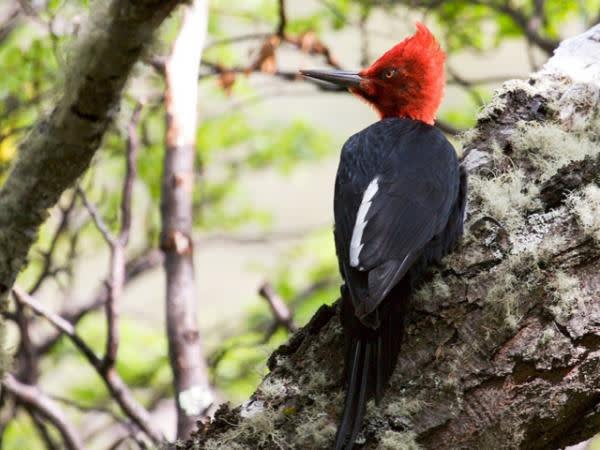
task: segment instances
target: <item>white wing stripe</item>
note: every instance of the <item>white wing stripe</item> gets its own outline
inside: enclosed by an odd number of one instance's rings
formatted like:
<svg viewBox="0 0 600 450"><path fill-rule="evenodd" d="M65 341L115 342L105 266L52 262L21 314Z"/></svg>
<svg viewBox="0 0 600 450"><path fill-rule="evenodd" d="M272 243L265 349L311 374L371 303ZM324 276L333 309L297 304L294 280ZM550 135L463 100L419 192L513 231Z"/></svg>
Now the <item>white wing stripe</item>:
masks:
<svg viewBox="0 0 600 450"><path fill-rule="evenodd" d="M353 267L359 267L359 256L364 244L362 242L363 233L368 221L365 219L371 205L373 197L374 197L378 190L378 177L375 177L369 184L363 195L363 198L358 210L350 244L350 265Z"/></svg>

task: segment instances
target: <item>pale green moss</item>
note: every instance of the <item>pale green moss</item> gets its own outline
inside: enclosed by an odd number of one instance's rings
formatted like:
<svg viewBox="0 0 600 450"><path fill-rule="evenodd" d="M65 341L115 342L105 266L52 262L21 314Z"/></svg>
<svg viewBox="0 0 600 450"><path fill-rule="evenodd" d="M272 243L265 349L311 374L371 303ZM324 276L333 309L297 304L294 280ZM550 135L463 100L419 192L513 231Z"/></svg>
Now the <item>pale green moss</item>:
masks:
<svg viewBox="0 0 600 450"><path fill-rule="evenodd" d="M431 281L424 284L416 290L412 296L415 301L422 302L428 301L432 299L439 300L444 300L450 298L451 292L449 285L445 282L440 273L436 273Z"/></svg>
<svg viewBox="0 0 600 450"><path fill-rule="evenodd" d="M574 193L569 196L567 203L574 213L583 228L585 233L600 242L600 188L595 185L589 185L579 192Z"/></svg>
<svg viewBox="0 0 600 450"><path fill-rule="evenodd" d="M245 450L245 447L237 443L233 442L229 442L225 444L214 439L208 439L203 445L204 450Z"/></svg>
<svg viewBox="0 0 600 450"><path fill-rule="evenodd" d="M281 379L271 376L265 379L259 387L259 390L261 394L270 399L284 397L287 393L287 385L290 381L284 378Z"/></svg>
<svg viewBox="0 0 600 450"><path fill-rule="evenodd" d="M556 331L552 328L546 328L543 332L538 341L538 346L539 346L543 347L544 346L553 340L556 335Z"/></svg>
<svg viewBox="0 0 600 450"><path fill-rule="evenodd" d="M425 405L425 403L417 398L413 398L399 397L392 402L387 405L384 411L385 414L394 417L399 418L397 417L407 418L421 411Z"/></svg>
<svg viewBox="0 0 600 450"><path fill-rule="evenodd" d="M313 449L328 448L333 442L337 429L336 424L332 422L328 415L323 413L303 421L296 429L297 442L299 448Z"/></svg>
<svg viewBox="0 0 600 450"><path fill-rule="evenodd" d="M478 128L474 127L474 128L469 129L462 132L459 137L460 142L464 145L472 142L477 138L480 136L480 132ZM464 150L461 150L461 155L463 151Z"/></svg>
<svg viewBox="0 0 600 450"><path fill-rule="evenodd" d="M518 311L518 303L520 284L518 280L514 274L508 271L488 290L485 301L500 308L504 315L504 323L511 329L515 329L522 318Z"/></svg>
<svg viewBox="0 0 600 450"><path fill-rule="evenodd" d="M388 430L386 430L381 439L379 448L383 450L419 450L420 448L416 441L416 433L411 431L403 432L399 432Z"/></svg>
<svg viewBox="0 0 600 450"><path fill-rule="evenodd" d="M527 156L540 170L539 181L545 181L556 173L558 169L572 162L581 160L588 156L596 155L599 151L598 143L593 141L589 135L570 132L566 131L556 124L547 122L543 124L535 123L520 122L510 139L516 152L528 152Z"/></svg>
<svg viewBox="0 0 600 450"><path fill-rule="evenodd" d="M589 83L575 83L567 89L557 102L553 106L555 110L559 111L559 117L562 124L570 131L592 133L600 131L600 124L597 120L598 108L600 97L600 89L597 85Z"/></svg>
<svg viewBox="0 0 600 450"><path fill-rule="evenodd" d="M490 178L474 175L469 178L471 194L482 201L478 212L484 215L488 215L500 221L508 230L513 230L523 225L526 211L539 206L538 190L535 186L531 185L522 170L519 169Z"/></svg>
<svg viewBox="0 0 600 450"><path fill-rule="evenodd" d="M568 319L572 314L573 310L577 307L581 308L584 307L584 300L586 296L580 287L581 283L577 278L563 271L559 271L555 273L554 278L551 283L553 290L553 296L554 302L549 308L552 314L558 319L562 321Z"/></svg>

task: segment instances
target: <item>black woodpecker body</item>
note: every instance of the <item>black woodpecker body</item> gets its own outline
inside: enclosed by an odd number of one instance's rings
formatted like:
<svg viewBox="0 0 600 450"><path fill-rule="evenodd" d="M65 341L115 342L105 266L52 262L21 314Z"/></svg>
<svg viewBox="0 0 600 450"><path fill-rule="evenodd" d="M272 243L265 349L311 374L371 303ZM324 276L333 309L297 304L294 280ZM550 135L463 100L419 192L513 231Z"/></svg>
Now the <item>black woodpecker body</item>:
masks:
<svg viewBox="0 0 600 450"><path fill-rule="evenodd" d="M340 272L344 281L342 288L341 320L345 336L345 373L346 395L335 445L336 450L351 449L360 430L368 398L380 399L397 363L403 335L404 319L410 293L419 282L428 265L437 262L454 248L462 234L466 203L467 181L454 149L442 133L433 126L433 119L441 100L444 82L443 71L444 54L430 32L419 23L416 34L394 47L367 69L357 73L342 72L304 71L303 75L343 85L369 102L379 111L382 119L351 137L343 147L335 184L334 206L335 226L335 242Z"/></svg>

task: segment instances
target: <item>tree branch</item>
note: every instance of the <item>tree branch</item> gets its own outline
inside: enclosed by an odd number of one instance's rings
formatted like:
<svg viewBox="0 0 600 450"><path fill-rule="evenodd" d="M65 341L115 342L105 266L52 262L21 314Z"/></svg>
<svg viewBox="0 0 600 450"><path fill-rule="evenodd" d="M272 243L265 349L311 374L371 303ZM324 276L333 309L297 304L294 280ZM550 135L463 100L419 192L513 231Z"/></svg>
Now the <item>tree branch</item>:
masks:
<svg viewBox="0 0 600 450"><path fill-rule="evenodd" d="M73 194L66 207L59 207L61 217L58 225L51 240L47 250L42 252L43 264L41 271L30 290L31 295L35 294L47 277L51 275L54 270L54 254L56 250L58 242L61 237L68 228L71 215L75 207L77 195Z"/></svg>
<svg viewBox="0 0 600 450"><path fill-rule="evenodd" d="M39 227L47 217L47 210L57 202L60 196L87 168L111 120L112 113L131 70L151 38L154 31L181 0L146 0L134 2L130 0L114 0L99 4L93 3L93 8L104 9L91 12L94 18L88 25L88 32L83 34L71 59L71 66L66 69L67 77L62 96L51 113L39 121L20 146L17 160L0 192L0 301L5 301L19 271L23 267L29 249L36 238Z"/></svg>
<svg viewBox="0 0 600 450"><path fill-rule="evenodd" d="M161 200L162 229L161 234L161 249L165 252L166 292L166 318L170 360L174 378L175 399L177 410L177 438L187 438L193 430L196 422L212 403L213 399L209 384L206 364L203 355L197 321L195 276L194 272L192 231L193 221L192 212L197 112L198 73L201 55L207 31L208 13L208 0L194 0L185 10L183 22L170 55L165 64L167 129Z"/></svg>
<svg viewBox="0 0 600 450"><path fill-rule="evenodd" d="M54 425L59 432L65 444L65 447L70 450L83 450L84 446L82 441L75 426L69 422L63 413L54 402L36 387L27 385L20 382L10 374L6 374L2 384L6 390L12 394L22 403L32 408Z"/></svg>
<svg viewBox="0 0 600 450"><path fill-rule="evenodd" d="M109 246L111 247L115 246L116 238L113 234L108 226L104 221L100 213L96 207L88 200L87 196L83 190L80 186L76 186L75 190L77 195L81 198L83 204L93 221L96 228L100 233L102 237Z"/></svg>
<svg viewBox="0 0 600 450"><path fill-rule="evenodd" d="M9 37L12 32L16 27L19 21L20 17L20 7L16 4L10 9L9 9L5 17L3 17L0 23L0 44Z"/></svg>
<svg viewBox="0 0 600 450"><path fill-rule="evenodd" d="M548 55L551 56L554 50L558 46L559 41L542 36L539 32L539 29L542 24L541 19L534 15L530 19L520 10L512 5L511 2L502 1L498 2L492 0L489 5L494 9L509 16L514 22L524 33L528 40L542 50Z"/></svg>
<svg viewBox="0 0 600 450"><path fill-rule="evenodd" d="M74 326L55 313L48 309L20 288L14 287L13 292L17 301L29 307L37 314L45 318L62 333L66 335L94 368L105 383L112 396L125 414L156 443L162 442L163 438L160 432L154 428L149 413L136 401L131 392L115 370L113 366L107 366L77 333Z"/></svg>
<svg viewBox="0 0 600 450"><path fill-rule="evenodd" d="M259 295L266 300L273 314L277 326L282 326L290 332L294 332L297 331L297 327L294 323L293 319L293 315L283 300L274 290L273 286L269 282L264 282L259 289Z"/></svg>
<svg viewBox="0 0 600 450"><path fill-rule="evenodd" d="M282 38L285 38L285 30L287 23L286 7L285 0L278 0L278 7L279 21L276 30L276 34Z"/></svg>
<svg viewBox="0 0 600 450"><path fill-rule="evenodd" d="M87 300L75 307L70 307L61 312L59 316L63 317L67 322L75 325L90 312L98 309L106 304L108 296L107 281L102 281L99 287L91 297ZM127 284L146 272L155 268L162 264L164 259L162 252L156 249L152 249L144 252L128 261L126 265L125 284ZM36 351L40 354L45 354L55 345L62 335L59 330L47 335L36 343Z"/></svg>
<svg viewBox="0 0 600 450"><path fill-rule="evenodd" d="M139 152L139 138L137 129L139 122L142 109L142 105L138 102L134 108L133 112L127 127L128 132L126 154L126 169L122 192L121 211L121 228L119 238L120 243L124 248L128 243L131 226L132 208L132 199L134 183L137 176L137 156Z"/></svg>

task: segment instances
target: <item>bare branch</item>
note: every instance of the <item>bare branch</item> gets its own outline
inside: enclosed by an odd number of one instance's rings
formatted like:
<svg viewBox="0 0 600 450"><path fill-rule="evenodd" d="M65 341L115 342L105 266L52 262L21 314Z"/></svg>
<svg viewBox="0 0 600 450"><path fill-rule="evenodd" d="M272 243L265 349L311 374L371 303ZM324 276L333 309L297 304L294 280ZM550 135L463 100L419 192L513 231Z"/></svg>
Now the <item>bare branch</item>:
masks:
<svg viewBox="0 0 600 450"><path fill-rule="evenodd" d="M76 307L67 309L58 315L62 317L69 323L76 325L86 314L99 308L106 304L109 294L106 280L102 281L99 287L96 291L97 293ZM157 249L150 249L131 259L126 265L125 285L150 270L157 267L163 263L164 257L162 252ZM62 333L59 331L48 335L42 340L37 343L37 353L42 354L47 353L61 337Z"/></svg>
<svg viewBox="0 0 600 450"><path fill-rule="evenodd" d="M77 333L73 325L48 309L20 288L14 287L13 291L16 300L29 307L37 314L42 316L69 338L88 361L96 370L105 383L110 392L125 414L156 443L161 442L163 438L160 432L155 429L148 412L137 402L128 388L112 366L108 366L93 351Z"/></svg>
<svg viewBox="0 0 600 450"><path fill-rule="evenodd" d="M121 245L126 246L128 242L131 225L132 207L132 198L134 182L137 175L137 167L136 163L140 145L137 128L140 118L142 107L141 103L137 103L127 126L128 133L126 155L126 166L125 179L122 191L121 214L121 229L119 239Z"/></svg>
<svg viewBox="0 0 600 450"><path fill-rule="evenodd" d="M35 409L28 405L24 405L25 409L29 415L36 429L47 450L60 450L59 444L55 440L51 434L48 428L48 423L44 419Z"/></svg>
<svg viewBox="0 0 600 450"><path fill-rule="evenodd" d="M539 29L542 24L540 20L535 16L529 17L521 10L514 6L512 2L502 1L497 1L493 0L488 2L479 0L476 3L484 4L496 10L509 16L513 21L524 33L527 39L550 56L558 45L559 41L542 36L539 32Z"/></svg>
<svg viewBox="0 0 600 450"><path fill-rule="evenodd" d="M13 289L14 298L17 302L30 308L35 313L43 317L62 333L69 337L74 344L84 355L89 362L97 369L101 366L101 360L76 332L74 326L63 318L52 311L16 285Z"/></svg>
<svg viewBox="0 0 600 450"><path fill-rule="evenodd" d="M122 191L121 208L121 228L118 238L112 238L109 283L109 293L106 305L107 335L105 356L103 362L107 369L115 365L119 343L119 329L118 325L119 311L119 302L124 288L126 268L125 253L131 227L133 187L137 173L136 167L137 157L139 150L139 141L137 133L137 128L142 106L138 103L135 107L128 125L128 134L126 154L126 168Z"/></svg>
<svg viewBox="0 0 600 450"><path fill-rule="evenodd" d="M293 320L293 315L283 300L275 291L272 285L265 281L260 287L258 291L259 295L266 300L278 326L282 326L292 333L298 329Z"/></svg>
<svg viewBox="0 0 600 450"><path fill-rule="evenodd" d="M285 30L287 23L286 9L285 0L278 0L278 7L279 21L276 30L276 34L283 39L285 36Z"/></svg>
<svg viewBox="0 0 600 450"><path fill-rule="evenodd" d="M186 9L182 25L170 55L165 64L167 128L166 145L162 186L161 213L162 218L161 247L165 254L165 269L167 281L166 304L166 318L170 360L174 378L174 387L177 412L177 438L187 438L195 427L196 420L203 414L213 401L197 323L195 274L194 273L192 232L193 220L192 214L197 111L198 74L203 44L206 37L208 16L207 0L195 0Z"/></svg>
<svg viewBox="0 0 600 450"><path fill-rule="evenodd" d="M59 240L68 227L71 214L75 207L77 195L73 194L66 207L59 207L61 217L58 225L54 233L47 250L42 253L43 263L41 271L30 290L29 289L30 294L35 294L45 280L50 276L51 276L54 269L53 262L54 264L53 258Z"/></svg>
<svg viewBox="0 0 600 450"><path fill-rule="evenodd" d="M61 435L66 447L70 450L83 450L84 446L82 441L75 426L71 424L60 409L51 399L35 386L30 386L20 382L16 378L10 374L6 374L2 384L8 392L12 394L22 403L34 409L54 425Z"/></svg>
<svg viewBox="0 0 600 450"><path fill-rule="evenodd" d="M12 32L16 27L19 21L20 17L20 10L19 6L15 5L8 12L5 17L2 18L2 22L0 24L0 44L9 37Z"/></svg>
<svg viewBox="0 0 600 450"><path fill-rule="evenodd" d="M124 285L125 271L125 249L118 240L111 250L110 267L110 271L107 301L105 305L105 312L107 324L107 334L105 351L105 355L103 359L103 364L106 368L113 367L116 361L119 342L119 329L118 325L119 311L119 307L118 303L121 297Z"/></svg>
<svg viewBox="0 0 600 450"><path fill-rule="evenodd" d="M262 40L272 35L273 34L264 32L262 33L251 33L238 35L233 37L215 40L205 45L204 50L205 51L217 46L227 45L246 41L253 40Z"/></svg>
<svg viewBox="0 0 600 450"><path fill-rule="evenodd" d="M109 228L105 223L96 207L88 200L86 194L80 186L76 186L75 190L77 194L81 199L84 206L90 215L96 227L106 242L112 247L116 244L116 238L112 233Z"/></svg>

